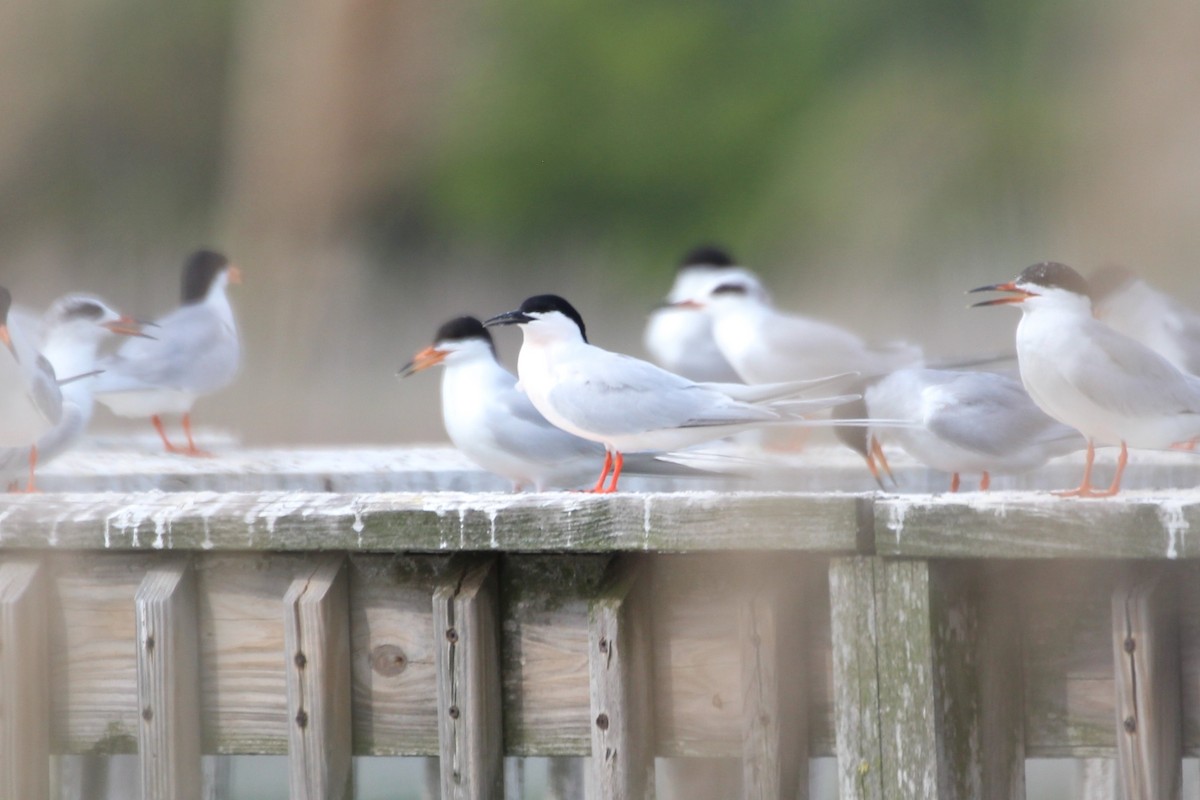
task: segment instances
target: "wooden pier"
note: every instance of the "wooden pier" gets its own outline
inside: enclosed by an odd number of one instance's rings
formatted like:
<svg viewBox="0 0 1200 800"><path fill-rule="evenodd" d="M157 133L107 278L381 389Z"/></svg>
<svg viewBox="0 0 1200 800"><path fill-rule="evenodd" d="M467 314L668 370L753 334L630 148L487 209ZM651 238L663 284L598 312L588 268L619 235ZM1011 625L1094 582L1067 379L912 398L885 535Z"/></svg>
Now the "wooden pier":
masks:
<svg viewBox="0 0 1200 800"><path fill-rule="evenodd" d="M138 754L143 798L200 798L204 755L287 754L294 798L350 798L353 756L435 756L443 798L504 798L506 757L587 757L589 798L652 797L657 759L737 760L742 798L805 798L810 758L835 755L843 799L1023 798L1028 758L1104 759L1114 764L1125 800L1181 798L1183 759L1200 753L1200 493L1187 488L1131 492L1114 500L1059 500L1032 492L952 495L758 491L638 492L607 497L562 493L520 495L432 489L498 486L450 458L399 450L360 457L265 454L256 461L159 459L125 474L101 453L83 454L46 474L44 495L0 497L0 799L50 798L52 757L71 754ZM1200 464L1170 456L1159 467L1184 487L1200 484Z"/></svg>

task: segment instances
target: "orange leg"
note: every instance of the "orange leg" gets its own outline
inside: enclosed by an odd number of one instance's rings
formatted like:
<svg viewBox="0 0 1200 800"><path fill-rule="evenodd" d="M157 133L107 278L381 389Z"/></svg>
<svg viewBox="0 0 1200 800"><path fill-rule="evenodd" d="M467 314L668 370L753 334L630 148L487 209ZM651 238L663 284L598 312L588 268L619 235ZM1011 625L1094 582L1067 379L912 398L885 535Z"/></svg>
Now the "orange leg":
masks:
<svg viewBox="0 0 1200 800"><path fill-rule="evenodd" d="M950 493L957 493L960 488L960 474L956 472L952 474L952 477L950 487Z"/></svg>
<svg viewBox="0 0 1200 800"><path fill-rule="evenodd" d="M25 493L37 493L38 491L36 484L35 475L36 467L38 459L38 451L36 445L31 447L30 454L29 476L27 485L25 489Z"/></svg>
<svg viewBox="0 0 1200 800"><path fill-rule="evenodd" d="M190 418L190 413L185 413L182 418L182 423L188 444L188 449L185 451L187 455L198 457L211 457L212 453L197 448L194 443L191 429Z"/></svg>
<svg viewBox="0 0 1200 800"><path fill-rule="evenodd" d="M890 468L890 466L883 451L879 440L875 437L871 437L871 451L878 463L886 473L894 486L898 484Z"/></svg>
<svg viewBox="0 0 1200 800"><path fill-rule="evenodd" d="M979 486L980 491L985 491L989 490L990 486L990 477L989 472L985 471L982 474L981 480Z"/></svg>
<svg viewBox="0 0 1200 800"><path fill-rule="evenodd" d="M1200 437L1193 437L1192 439L1182 442L1175 443L1170 446L1170 449L1188 452L1195 451L1200 440Z"/></svg>
<svg viewBox="0 0 1200 800"><path fill-rule="evenodd" d="M615 455L613 472L611 482L607 489L603 490L603 493L615 493L617 490L617 485L623 466L623 456L619 451Z"/></svg>
<svg viewBox="0 0 1200 800"><path fill-rule="evenodd" d="M1095 456L1094 443L1089 439L1084 477L1079 487L1073 490L1062 492L1055 492L1056 496L1085 498L1094 497L1109 497L1118 493L1122 476L1128 460L1127 445L1122 441L1121 448L1121 453L1118 460L1116 473L1112 482L1106 490L1097 491L1091 484L1091 474Z"/></svg>
<svg viewBox="0 0 1200 800"><path fill-rule="evenodd" d="M612 467L613 457L611 452L606 451L605 455L605 459L600 476L596 484L590 491L592 493L603 493L605 481Z"/></svg>
<svg viewBox="0 0 1200 800"><path fill-rule="evenodd" d="M177 447L171 443L167 436L160 415L152 415L151 421L163 442L166 451L170 453L179 453L186 452L181 448Z"/></svg>

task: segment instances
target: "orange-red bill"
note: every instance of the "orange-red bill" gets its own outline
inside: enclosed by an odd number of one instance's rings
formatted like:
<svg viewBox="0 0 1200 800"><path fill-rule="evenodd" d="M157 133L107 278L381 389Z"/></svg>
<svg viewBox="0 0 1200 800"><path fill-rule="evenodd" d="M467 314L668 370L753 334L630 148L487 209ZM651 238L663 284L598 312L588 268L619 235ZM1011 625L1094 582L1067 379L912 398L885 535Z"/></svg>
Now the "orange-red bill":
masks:
<svg viewBox="0 0 1200 800"><path fill-rule="evenodd" d="M402 377L408 377L418 372L441 363L448 353L433 346L429 346L417 353L414 358L400 369L398 374Z"/></svg>
<svg viewBox="0 0 1200 800"><path fill-rule="evenodd" d="M972 307L977 307L1021 303L1033 294L1032 293L1019 288L1011 281L1004 283L978 287L969 291L968 293L975 293L987 291L999 291L1012 293L1008 296L997 298L972 304Z"/></svg>
<svg viewBox="0 0 1200 800"><path fill-rule="evenodd" d="M243 273L240 267L234 264L231 264L228 269L228 280L230 284L238 285L243 282Z"/></svg>

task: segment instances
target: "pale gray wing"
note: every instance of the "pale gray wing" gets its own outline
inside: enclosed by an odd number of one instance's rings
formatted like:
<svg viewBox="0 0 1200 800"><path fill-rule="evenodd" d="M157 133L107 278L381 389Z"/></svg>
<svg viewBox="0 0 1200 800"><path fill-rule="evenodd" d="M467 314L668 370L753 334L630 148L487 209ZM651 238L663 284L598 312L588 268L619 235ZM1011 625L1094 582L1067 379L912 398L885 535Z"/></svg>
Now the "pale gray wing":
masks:
<svg viewBox="0 0 1200 800"><path fill-rule="evenodd" d="M1168 325L1176 337L1182 350L1185 354L1185 367L1188 372L1194 375L1200 375L1200 314L1173 300L1169 300L1172 313L1168 318Z"/></svg>
<svg viewBox="0 0 1200 800"><path fill-rule="evenodd" d="M1184 375L1153 350L1097 321L1093 321L1079 343L1081 358L1065 360L1059 365L1063 377L1099 406L1113 412L1134 417L1150 417L1165 414L1187 413L1200 414L1200 379Z"/></svg>
<svg viewBox="0 0 1200 800"><path fill-rule="evenodd" d="M619 435L674 428L727 425L778 418L773 412L735 401L721 393L701 386L646 362L620 354L611 353L595 348L585 364L571 363L559 366L556 371L557 384L548 394L548 400L558 412L583 428L601 435Z"/></svg>
<svg viewBox="0 0 1200 800"><path fill-rule="evenodd" d="M62 395L53 367L45 357L38 354L34 363L30 379L30 393L35 403L45 417L53 424L57 424L62 417L63 402Z"/></svg>
<svg viewBox="0 0 1200 800"><path fill-rule="evenodd" d="M489 417L491 432L497 444L506 451L528 461L548 463L560 462L579 457L603 457L603 445L586 440L555 427L538 412L526 395L514 386L497 396Z"/></svg>
<svg viewBox="0 0 1200 800"><path fill-rule="evenodd" d="M1076 431L1055 421L1040 410L1017 381L1005 376L988 373L965 373L951 381L926 387L923 393L927 410L925 424L930 431L944 440L962 448L993 456L1002 456L1017 448L1050 438L1079 437Z"/></svg>
<svg viewBox="0 0 1200 800"><path fill-rule="evenodd" d="M237 370L239 351L236 333L228 329L216 315L202 305L190 305L178 309L159 321L159 327L149 329L152 338L131 338L114 355L99 364L104 374L99 376L95 390L97 394L165 388L199 392L209 392L221 388L231 380Z"/></svg>

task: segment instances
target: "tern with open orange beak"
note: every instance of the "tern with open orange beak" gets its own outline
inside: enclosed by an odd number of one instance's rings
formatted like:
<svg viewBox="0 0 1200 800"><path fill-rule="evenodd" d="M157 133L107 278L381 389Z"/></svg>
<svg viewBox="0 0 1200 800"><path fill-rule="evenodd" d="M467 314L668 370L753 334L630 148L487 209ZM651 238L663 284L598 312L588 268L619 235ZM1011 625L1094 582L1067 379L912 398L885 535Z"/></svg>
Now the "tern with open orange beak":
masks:
<svg viewBox="0 0 1200 800"><path fill-rule="evenodd" d="M71 293L55 301L43 316L40 350L59 378L63 412L55 425L39 437L32 448L12 448L0 450L0 475L6 481L28 472L26 491L36 491L35 470L75 445L85 432L93 411L93 386L95 382L98 348L114 334L145 337L140 323L130 317L119 314L97 297Z"/></svg>
<svg viewBox="0 0 1200 800"><path fill-rule="evenodd" d="M1117 494L1127 461L1127 448L1168 449L1200 435L1200 378L1182 373L1156 352L1094 318L1088 283L1076 271L1060 263L1046 262L1027 267L1014 281L976 289L1010 292L1010 296L976 305L1018 304L1023 313L1015 334L1021 380L1035 403L1053 418L1080 431L1088 440L1087 460L1081 485L1062 496L1101 497ZM1091 484L1095 445L1121 446L1115 475L1109 487L1100 490Z"/></svg>
<svg viewBox="0 0 1200 800"><path fill-rule="evenodd" d="M199 456L209 455L196 447L191 431L190 410L199 397L217 392L230 384L237 374L240 362L240 339L232 308L226 293L227 285L241 282L241 270L222 254L209 250L198 250L188 258L183 271L182 303L179 308L156 321L151 336L131 339L112 356L98 364L102 371L94 388L98 399L118 415L128 417L149 417L168 452ZM163 414L181 414L187 447L175 446L167 437L162 420Z"/></svg>

